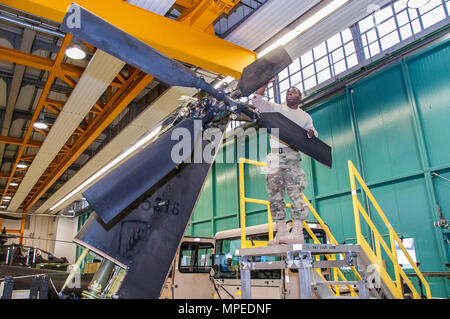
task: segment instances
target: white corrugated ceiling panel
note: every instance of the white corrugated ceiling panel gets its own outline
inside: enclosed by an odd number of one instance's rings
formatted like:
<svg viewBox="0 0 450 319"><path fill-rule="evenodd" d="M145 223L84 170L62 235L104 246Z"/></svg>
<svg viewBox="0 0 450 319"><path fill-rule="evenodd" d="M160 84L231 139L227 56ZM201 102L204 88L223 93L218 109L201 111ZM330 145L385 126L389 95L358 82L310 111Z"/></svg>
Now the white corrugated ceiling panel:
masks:
<svg viewBox="0 0 450 319"><path fill-rule="evenodd" d="M79 125L92 107L98 100L112 81L125 65L124 62L100 50L97 50L56 120L34 160L30 166L16 193L10 203L8 210L13 211L17 210L25 198L56 155Z"/></svg>
<svg viewBox="0 0 450 319"><path fill-rule="evenodd" d="M64 185L43 204L36 211L36 213L43 213L63 198L79 185L81 184L93 174L104 166L123 151L134 143L145 133L150 130L178 106L177 99L183 95L192 95L196 93L196 90L191 88L172 87L166 91L155 101L148 107L135 119L129 124L109 143L97 154L90 160ZM66 201L54 211L62 209L73 201L81 197L81 194L88 186L73 195Z"/></svg>
<svg viewBox="0 0 450 319"><path fill-rule="evenodd" d="M266 3L253 14L226 37L226 40L251 50L254 50L267 41L318 3L321 2L318 0L273 0Z"/></svg>
<svg viewBox="0 0 450 319"><path fill-rule="evenodd" d="M104 92L108 86L125 64L121 61L107 54L98 49L85 71L51 130L49 134L46 138L36 157L19 187L8 208L9 212L17 210L22 202L63 145L92 107ZM164 15L174 4L176 0L130 0L129 2L150 11Z"/></svg>
<svg viewBox="0 0 450 319"><path fill-rule="evenodd" d="M390 0L371 0L369 1L353 0L346 5L295 39L286 45L286 49L292 58L297 58L339 32L354 24L371 13L373 9L377 6L381 7L390 2Z"/></svg>
<svg viewBox="0 0 450 319"><path fill-rule="evenodd" d="M176 0L127 0L129 3L147 10L163 15L175 4Z"/></svg>

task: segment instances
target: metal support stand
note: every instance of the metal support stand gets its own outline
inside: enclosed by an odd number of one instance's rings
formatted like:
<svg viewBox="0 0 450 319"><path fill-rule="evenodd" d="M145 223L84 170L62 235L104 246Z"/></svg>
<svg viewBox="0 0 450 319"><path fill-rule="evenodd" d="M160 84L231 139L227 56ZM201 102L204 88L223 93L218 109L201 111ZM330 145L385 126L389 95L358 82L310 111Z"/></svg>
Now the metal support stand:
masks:
<svg viewBox="0 0 450 319"><path fill-rule="evenodd" d="M370 298L370 293L367 288L365 280L353 281L326 281L316 274L315 269L328 269L355 266L360 251L360 247L356 245L303 244L296 244L292 245L284 245L263 247L245 248L237 252L237 256L241 256L240 268L241 270L241 279L242 299L251 299L251 271L256 270L291 269L298 269L298 276L300 292L298 296L302 299L313 299L314 297L325 299L352 299L357 298L366 299ZM345 285L358 287L359 296L342 296L336 295L333 291L327 287ZM285 257L285 261L259 262L254 262L252 258L262 256L276 256ZM344 260L315 260L313 256L343 254L345 255Z"/></svg>
<svg viewBox="0 0 450 319"><path fill-rule="evenodd" d="M251 269L252 267L248 256L243 256L241 260L241 287L242 299L251 299Z"/></svg>
<svg viewBox="0 0 450 319"><path fill-rule="evenodd" d="M42 277L42 278L39 294L39 299L48 299L48 295L49 285L50 278L46 275Z"/></svg>
<svg viewBox="0 0 450 319"><path fill-rule="evenodd" d="M14 285L14 279L11 277L5 277L4 283L4 287L3 292L2 299L11 299Z"/></svg>
<svg viewBox="0 0 450 319"><path fill-rule="evenodd" d="M33 276L30 289L29 299L37 299L39 286L40 286L40 276Z"/></svg>
<svg viewBox="0 0 450 319"><path fill-rule="evenodd" d="M313 260L311 252L299 252L299 259L296 260L294 257L294 251L287 252L287 258L286 260L288 268L294 269L298 269L299 274L300 294L300 299L313 299L312 290L312 279L311 275Z"/></svg>

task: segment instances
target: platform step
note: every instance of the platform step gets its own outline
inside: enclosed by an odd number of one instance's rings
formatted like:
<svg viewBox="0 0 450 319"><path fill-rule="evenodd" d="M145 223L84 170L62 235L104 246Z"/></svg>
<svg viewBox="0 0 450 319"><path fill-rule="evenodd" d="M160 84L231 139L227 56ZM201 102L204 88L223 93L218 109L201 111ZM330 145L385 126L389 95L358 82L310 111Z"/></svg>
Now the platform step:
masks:
<svg viewBox="0 0 450 319"><path fill-rule="evenodd" d="M312 285L358 285L359 282L357 281L321 281L317 282L313 282Z"/></svg>

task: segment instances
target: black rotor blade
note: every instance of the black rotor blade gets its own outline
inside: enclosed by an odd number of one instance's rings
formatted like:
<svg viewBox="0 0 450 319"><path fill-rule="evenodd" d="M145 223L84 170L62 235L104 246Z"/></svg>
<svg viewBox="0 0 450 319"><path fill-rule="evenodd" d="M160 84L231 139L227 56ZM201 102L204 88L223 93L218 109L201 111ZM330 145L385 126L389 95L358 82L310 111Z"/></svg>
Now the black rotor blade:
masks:
<svg viewBox="0 0 450 319"><path fill-rule="evenodd" d="M83 192L83 195L93 209L106 225L115 219L126 208L146 191L156 184L165 176L180 164L172 160L172 151L175 145L181 142L178 140L172 140L172 132L177 129L185 132L189 132L191 138L189 142L190 150L193 151L197 140L201 138L201 128L197 127L201 121L196 122L192 119L188 119L183 121L164 133L153 142L140 151L132 157L114 169L101 179ZM191 153L183 154L183 161L191 155Z"/></svg>
<svg viewBox="0 0 450 319"><path fill-rule="evenodd" d="M332 158L331 147L316 137L309 139L307 136L307 131L280 113L276 112L269 112L265 113L261 113L258 124L260 128L267 128L269 132L273 129L278 129L278 138L291 147L308 155L323 164L331 168L332 166Z"/></svg>
<svg viewBox="0 0 450 319"><path fill-rule="evenodd" d="M61 26L61 30L98 48L151 75L170 86L174 86L193 87L201 89L221 100L223 99L223 95L191 70L179 62L165 55L120 29L76 4L74 2L69 8ZM74 27L73 16L73 12L79 12L80 22Z"/></svg>
<svg viewBox="0 0 450 319"><path fill-rule="evenodd" d="M261 58L247 66L243 71L238 84L238 87L243 96L247 96L253 93L273 78L280 72L292 63L292 59L283 47L281 46L265 55Z"/></svg>
<svg viewBox="0 0 450 319"><path fill-rule="evenodd" d="M87 247L102 256L125 268L129 268L117 294L119 298L130 299L159 298L163 287L175 256L191 219L204 185L207 179L220 145L215 150L211 162L203 159L198 163L192 164L183 164L163 178L160 182L147 191L128 208L129 213L111 227L104 227L96 214L92 214L76 236L74 241L82 246ZM202 151L210 152L207 140L202 140L200 144ZM219 141L223 140L223 131Z"/></svg>

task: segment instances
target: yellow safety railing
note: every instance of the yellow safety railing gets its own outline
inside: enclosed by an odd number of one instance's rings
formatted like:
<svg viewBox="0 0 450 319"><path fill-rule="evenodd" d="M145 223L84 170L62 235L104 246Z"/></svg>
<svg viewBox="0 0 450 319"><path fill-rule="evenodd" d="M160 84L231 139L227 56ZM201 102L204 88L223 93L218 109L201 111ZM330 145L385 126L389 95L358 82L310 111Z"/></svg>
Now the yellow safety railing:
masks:
<svg viewBox="0 0 450 319"><path fill-rule="evenodd" d="M403 293L401 279L403 279L413 294L413 298L420 299L421 297L397 261L397 255L396 244L399 246L425 288L426 292L427 298L431 298L430 288L429 285L416 265L405 248L377 202L357 170L351 161L348 161L349 172L352 195L357 242L366 254L372 263L377 266L376 268L382 280L388 287L395 298L403 299ZM355 178L359 183L378 213L389 232L390 244L390 249L371 220L358 198L357 193ZM360 214L362 215L372 231L374 235L375 242L375 253L372 249L361 233ZM382 252L381 247L382 247L394 266L395 284L387 272L382 263Z"/></svg>
<svg viewBox="0 0 450 319"><path fill-rule="evenodd" d="M244 164L255 165L261 167L267 167L268 164L243 158L239 158L239 180L240 202L241 237L241 248L262 247L267 246L267 241L251 241L246 239L246 218L245 203L252 203L266 205L268 214L268 234L269 240L273 240L273 222L270 210L270 201L248 198L245 195ZM326 234L330 244L339 244L328 227L323 221L315 209L303 193L302 197L311 212ZM347 279L339 268L332 268L334 281L347 281ZM315 243L320 244L320 242L305 221L303 225L305 229L311 237ZM330 285L328 286L330 289L337 297L340 294L339 285L336 285L334 291ZM351 269L355 276L360 280L363 279L353 265ZM358 296L354 289L354 288L349 285L346 285L352 296ZM327 281L320 269L315 268L322 280ZM336 260L336 255L325 255L326 260ZM291 204L286 204L286 208L292 208ZM316 260L320 260L320 257L316 255ZM345 254L339 254L342 256L345 258Z"/></svg>

